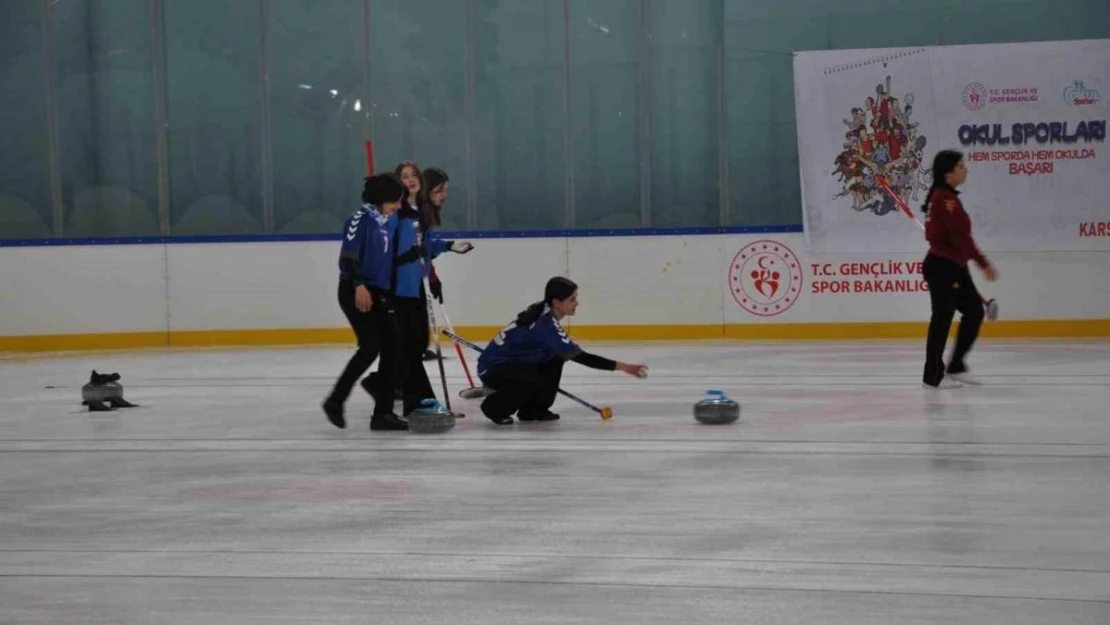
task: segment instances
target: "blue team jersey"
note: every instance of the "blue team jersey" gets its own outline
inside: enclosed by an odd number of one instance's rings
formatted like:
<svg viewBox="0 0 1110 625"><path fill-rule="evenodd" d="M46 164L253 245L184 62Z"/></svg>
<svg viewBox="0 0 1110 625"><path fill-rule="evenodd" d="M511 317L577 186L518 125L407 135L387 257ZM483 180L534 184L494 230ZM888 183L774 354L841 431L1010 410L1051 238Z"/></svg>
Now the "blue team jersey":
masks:
<svg viewBox="0 0 1110 625"><path fill-rule="evenodd" d="M421 288L427 265L435 258L447 251L447 241L431 237L426 241L420 222L418 212L407 207L400 210L397 214L396 242L394 252L395 256L403 254L415 245L423 247L424 254L421 260L401 264L396 267L396 281L394 287L394 294L399 297L416 298L420 297Z"/></svg>
<svg viewBox="0 0 1110 625"><path fill-rule="evenodd" d="M572 340L547 308L534 324L527 327L518 326L515 321L506 326L488 345L478 360L478 375L483 375L493 367L507 363L540 364L559 358L570 361L584 351Z"/></svg>
<svg viewBox="0 0 1110 625"><path fill-rule="evenodd" d="M365 204L350 216L345 223L339 263L341 277L353 280L359 279L370 288L388 291L391 287L393 250L391 243L397 223L395 216L384 216L375 205ZM348 276L343 262L345 258L355 260L355 266L359 268L359 276Z"/></svg>

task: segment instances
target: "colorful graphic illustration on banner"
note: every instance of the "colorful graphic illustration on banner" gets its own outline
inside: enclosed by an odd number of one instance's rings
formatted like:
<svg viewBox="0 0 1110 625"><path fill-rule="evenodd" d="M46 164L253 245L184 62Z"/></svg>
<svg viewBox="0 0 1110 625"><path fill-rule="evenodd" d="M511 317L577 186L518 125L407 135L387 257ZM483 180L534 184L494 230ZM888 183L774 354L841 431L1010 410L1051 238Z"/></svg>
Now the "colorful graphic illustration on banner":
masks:
<svg viewBox="0 0 1110 625"><path fill-rule="evenodd" d="M918 124L912 121L914 95L908 92L901 100L891 93L891 76L887 75L884 84L876 85L873 94L867 96L862 107L851 108L851 119L843 120L848 129L842 151L835 157L833 173L844 186L833 198L851 197L851 210L869 212L879 217L898 210L895 200L884 188L883 182L904 200L917 199L919 190L928 188L922 169L922 155L927 142L926 137L917 134Z"/></svg>

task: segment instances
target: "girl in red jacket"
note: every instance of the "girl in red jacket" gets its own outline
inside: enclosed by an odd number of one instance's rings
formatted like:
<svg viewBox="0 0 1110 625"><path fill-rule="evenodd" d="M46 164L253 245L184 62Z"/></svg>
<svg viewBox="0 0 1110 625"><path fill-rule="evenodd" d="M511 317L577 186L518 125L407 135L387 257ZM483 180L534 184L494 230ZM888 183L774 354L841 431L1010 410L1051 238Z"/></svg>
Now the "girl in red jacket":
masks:
<svg viewBox="0 0 1110 625"><path fill-rule="evenodd" d="M973 261L982 269L987 281L997 280L997 270L979 250L972 237L970 219L963 207L956 189L966 181L968 171L960 152L945 150L936 154L932 167L933 182L924 204L926 237L929 243L929 250L923 264L923 276L929 287L932 309L932 317L929 325L923 381L925 387L948 388L980 383L968 373L965 358L977 338L984 316L984 303L968 271L968 262ZM949 364L945 367L943 357L947 339L954 315L957 309L962 315L956 342Z"/></svg>

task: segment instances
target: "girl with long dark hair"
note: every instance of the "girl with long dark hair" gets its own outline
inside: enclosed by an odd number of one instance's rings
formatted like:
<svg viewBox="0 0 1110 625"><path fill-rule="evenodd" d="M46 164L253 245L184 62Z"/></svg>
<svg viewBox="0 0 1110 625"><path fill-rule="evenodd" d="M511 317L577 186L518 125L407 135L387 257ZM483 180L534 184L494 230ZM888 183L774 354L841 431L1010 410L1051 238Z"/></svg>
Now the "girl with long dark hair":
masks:
<svg viewBox="0 0 1110 625"><path fill-rule="evenodd" d="M394 171L406 189L406 195L401 207L419 212L424 194L424 182L421 170L418 164L412 161L404 161L397 165Z"/></svg>
<svg viewBox="0 0 1110 625"><path fill-rule="evenodd" d="M442 169L433 167L425 170L422 175L425 190L420 208L421 217L426 236L441 225L441 212L447 199L450 180L446 172ZM429 287L431 296L435 298L442 304L444 300L441 281L435 270L434 265L430 265L429 276Z"/></svg>
<svg viewBox="0 0 1110 625"><path fill-rule="evenodd" d="M428 231L428 223L425 218L427 199L425 180L419 165L415 161L407 160L398 164L394 171L406 188L407 193L399 214L399 219L419 219L421 236L425 236ZM429 349L431 340L430 331L426 331L425 347L422 353L422 360L433 360L436 354Z"/></svg>
<svg viewBox="0 0 1110 625"><path fill-rule="evenodd" d="M393 291L398 329L400 390L403 398L403 414L407 416L426 399L434 399L435 395L423 364L423 357L429 338L428 302L423 283L432 260L447 251L463 254L474 248L470 243L462 241L446 241L429 237L421 213L421 204L423 200L423 181L421 173L414 163L404 162L397 167L400 179L405 182L409 195L397 214L397 225L393 248L397 254L394 258Z"/></svg>
<svg viewBox="0 0 1110 625"><path fill-rule="evenodd" d="M968 270L968 262L973 261L981 268L987 280L994 282L997 278L997 270L980 251L971 234L971 221L962 204L957 189L966 182L968 171L961 153L943 149L933 158L933 182L922 208L925 214L925 234L930 246L923 264L923 276L929 287L932 311L927 340L923 384L932 388L950 388L981 383L968 372L965 360L978 336L984 316L984 304ZM957 310L962 316L953 352L947 367L943 361L944 351L954 315Z"/></svg>
<svg viewBox="0 0 1110 625"><path fill-rule="evenodd" d="M531 305L523 311L490 342L478 360L478 374L484 385L493 391L480 405L485 416L498 425L511 425L515 413L520 421L551 421L560 418L549 410L555 400L564 364L568 359L596 370L619 371L637 377L646 377L645 365L618 362L586 352L573 341L562 328L560 320L575 314L578 305L576 284L567 278L555 277L546 283L543 300Z"/></svg>

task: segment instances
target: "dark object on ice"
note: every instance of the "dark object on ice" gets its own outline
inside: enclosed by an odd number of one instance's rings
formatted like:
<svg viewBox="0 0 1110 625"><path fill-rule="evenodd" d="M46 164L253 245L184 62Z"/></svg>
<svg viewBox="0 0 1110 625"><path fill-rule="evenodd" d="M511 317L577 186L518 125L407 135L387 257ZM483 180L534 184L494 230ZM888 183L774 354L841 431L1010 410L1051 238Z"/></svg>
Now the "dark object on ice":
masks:
<svg viewBox="0 0 1110 625"><path fill-rule="evenodd" d="M454 428L456 416L445 408L436 399L425 399L418 408L408 415L408 429L412 432L423 434L436 434L445 433Z"/></svg>
<svg viewBox="0 0 1110 625"><path fill-rule="evenodd" d="M740 418L740 407L738 403L727 397L723 391L715 390L709 390L706 398L694 405L694 417L698 422L709 425L721 425L733 423Z"/></svg>
<svg viewBox="0 0 1110 625"><path fill-rule="evenodd" d="M121 377L118 373L100 374L93 369L89 383L82 387L82 406L88 406L90 412L98 412L109 411L119 408L125 408L138 407L123 398L123 386L119 382Z"/></svg>

